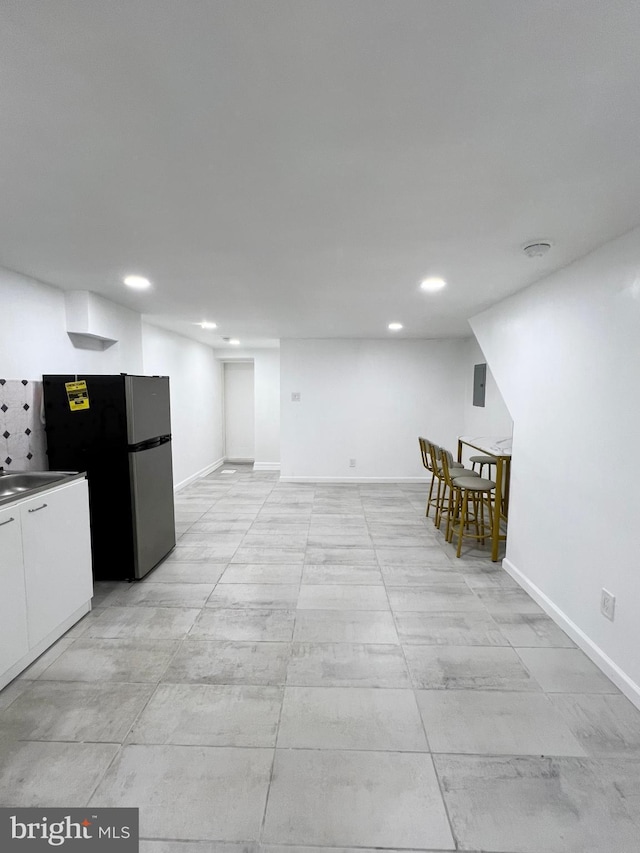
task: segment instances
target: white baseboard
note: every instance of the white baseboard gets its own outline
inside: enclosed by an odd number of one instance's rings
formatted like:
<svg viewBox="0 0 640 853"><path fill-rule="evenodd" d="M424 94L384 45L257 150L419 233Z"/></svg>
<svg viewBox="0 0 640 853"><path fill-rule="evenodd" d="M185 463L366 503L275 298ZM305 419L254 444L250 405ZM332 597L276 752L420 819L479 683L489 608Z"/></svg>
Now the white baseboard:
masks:
<svg viewBox="0 0 640 853"><path fill-rule="evenodd" d="M402 483L430 483L423 477L334 477L290 476L280 476L280 482L289 483L305 483L368 484L385 483L389 484Z"/></svg>
<svg viewBox="0 0 640 853"><path fill-rule="evenodd" d="M200 470L174 486L174 493L178 492L198 479L205 476L221 467L225 462L224 458L221 458Z"/></svg>
<svg viewBox="0 0 640 853"><path fill-rule="evenodd" d="M542 608L559 627L563 629L576 644L611 680L636 707L640 708L640 687L562 611L534 584L524 575L519 571L511 561L506 558L501 562L504 569Z"/></svg>
<svg viewBox="0 0 640 853"><path fill-rule="evenodd" d="M232 465L233 464L254 464L254 458L234 457L224 457L224 463Z"/></svg>
<svg viewBox="0 0 640 853"><path fill-rule="evenodd" d="M280 463L254 462L253 471L273 472L280 472Z"/></svg>

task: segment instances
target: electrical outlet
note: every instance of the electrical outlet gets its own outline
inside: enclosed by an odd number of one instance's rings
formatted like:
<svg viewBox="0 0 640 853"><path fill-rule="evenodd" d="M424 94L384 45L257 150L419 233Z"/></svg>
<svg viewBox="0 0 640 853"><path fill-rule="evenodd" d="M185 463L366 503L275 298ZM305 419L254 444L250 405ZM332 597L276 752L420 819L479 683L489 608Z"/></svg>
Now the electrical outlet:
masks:
<svg viewBox="0 0 640 853"><path fill-rule="evenodd" d="M354 458L350 458L349 461L349 467L351 468L355 468L356 466L356 459Z"/></svg>
<svg viewBox="0 0 640 853"><path fill-rule="evenodd" d="M607 618L612 621L614 620L615 610L615 596L607 590L603 588L601 594L601 613Z"/></svg>

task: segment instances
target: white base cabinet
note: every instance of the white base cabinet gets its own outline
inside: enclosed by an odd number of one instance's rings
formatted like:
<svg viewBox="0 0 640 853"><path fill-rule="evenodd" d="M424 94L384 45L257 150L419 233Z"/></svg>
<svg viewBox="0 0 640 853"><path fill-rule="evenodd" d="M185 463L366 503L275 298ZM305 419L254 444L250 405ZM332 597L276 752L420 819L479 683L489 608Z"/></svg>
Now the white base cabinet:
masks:
<svg viewBox="0 0 640 853"><path fill-rule="evenodd" d="M0 511L0 673L3 673L29 652L27 621L27 612L20 515L19 508L13 507Z"/></svg>
<svg viewBox="0 0 640 853"><path fill-rule="evenodd" d="M0 689L9 682L90 609L93 591L87 479L78 479L69 483L55 484L53 488L30 498L15 502L0 512Z"/></svg>

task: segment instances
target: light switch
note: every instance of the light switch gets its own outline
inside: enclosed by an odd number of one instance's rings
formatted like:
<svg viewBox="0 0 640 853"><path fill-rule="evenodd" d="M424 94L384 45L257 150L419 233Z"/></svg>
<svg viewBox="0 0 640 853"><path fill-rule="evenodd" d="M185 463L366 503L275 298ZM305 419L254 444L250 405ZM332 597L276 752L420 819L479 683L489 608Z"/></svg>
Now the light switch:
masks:
<svg viewBox="0 0 640 853"><path fill-rule="evenodd" d="M291 401L294 402L300 402L301 398L301 396L300 392L292 392L291 395Z"/></svg>

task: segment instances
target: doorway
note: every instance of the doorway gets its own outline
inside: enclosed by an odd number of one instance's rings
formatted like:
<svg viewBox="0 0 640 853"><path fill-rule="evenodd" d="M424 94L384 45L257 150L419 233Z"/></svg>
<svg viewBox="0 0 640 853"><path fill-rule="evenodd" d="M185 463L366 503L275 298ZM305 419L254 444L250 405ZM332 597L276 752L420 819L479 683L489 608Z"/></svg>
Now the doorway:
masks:
<svg viewBox="0 0 640 853"><path fill-rule="evenodd" d="M225 426L225 457L228 461L253 462L255 457L255 422L254 399L254 362L225 362L224 367L224 404Z"/></svg>

